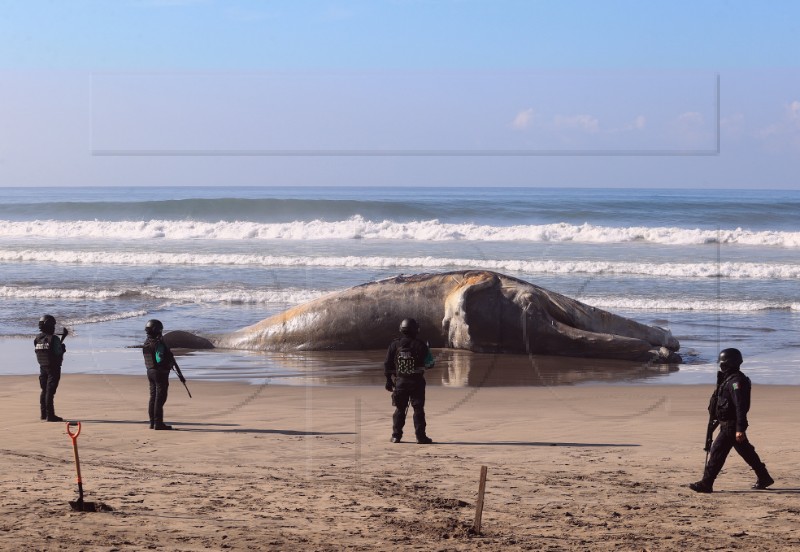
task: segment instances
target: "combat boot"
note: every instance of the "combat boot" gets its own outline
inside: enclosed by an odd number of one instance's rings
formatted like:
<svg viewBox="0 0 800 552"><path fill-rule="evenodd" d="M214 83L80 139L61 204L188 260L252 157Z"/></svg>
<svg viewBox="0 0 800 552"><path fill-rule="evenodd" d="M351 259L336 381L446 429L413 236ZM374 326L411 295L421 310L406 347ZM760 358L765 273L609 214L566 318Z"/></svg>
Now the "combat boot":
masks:
<svg viewBox="0 0 800 552"><path fill-rule="evenodd" d="M751 488L755 490L764 490L771 486L774 482L773 478L767 473L766 475L759 475L757 480L755 484Z"/></svg>
<svg viewBox="0 0 800 552"><path fill-rule="evenodd" d="M64 419L56 415L54 411L54 407L51 402L48 406L46 410L46 418L45 418L47 422L62 422Z"/></svg>
<svg viewBox="0 0 800 552"><path fill-rule="evenodd" d="M156 430L172 430L173 428L172 426L165 424L162 422L156 422L154 426L155 431Z"/></svg>
<svg viewBox="0 0 800 552"><path fill-rule="evenodd" d="M690 489L698 493L712 493L714 488L710 485L701 480L694 483L690 483L689 486Z"/></svg>
<svg viewBox="0 0 800 552"><path fill-rule="evenodd" d="M755 490L763 490L767 488L775 482L768 472L764 463L761 464L753 468L754 471L757 477L757 481L751 488Z"/></svg>

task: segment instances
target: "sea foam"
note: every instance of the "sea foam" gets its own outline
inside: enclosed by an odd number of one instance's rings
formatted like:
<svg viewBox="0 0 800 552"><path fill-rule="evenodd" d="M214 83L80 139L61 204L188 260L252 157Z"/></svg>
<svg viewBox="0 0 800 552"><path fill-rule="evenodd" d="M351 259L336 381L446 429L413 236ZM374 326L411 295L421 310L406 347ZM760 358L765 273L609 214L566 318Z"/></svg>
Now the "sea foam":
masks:
<svg viewBox="0 0 800 552"><path fill-rule="evenodd" d="M288 308L324 296L329 291L291 288L266 290L245 289L194 288L178 290L167 287L149 287L139 290L124 287L78 289L68 288L45 288L25 286L0 286L0 297L23 299L103 300L146 298L165 302L163 306L173 304L199 303L204 304L222 303L239 304L273 304ZM646 297L632 295L588 296L577 295L574 299L605 310L662 311L748 312L770 310L783 310L800 311L800 302L785 301L733 300L717 300L682 298ZM97 322L145 315L146 311L137 310L111 315L107 318L93 318L84 322Z"/></svg>
<svg viewBox="0 0 800 552"><path fill-rule="evenodd" d="M433 271L467 269L479 269L526 274L581 275L610 275L673 278L710 278L776 280L800 279L800 264L781 263L715 262L679 263L578 260L453 258L428 256L410 257L359 256L286 256L247 254L138 252L123 251L107 252L88 250L68 250L0 249L0 262L37 262L63 264L158 266L255 266L267 268L362 268L404 271Z"/></svg>
<svg viewBox="0 0 800 552"><path fill-rule="evenodd" d="M375 239L387 240L506 242L522 241L537 242L572 242L605 244L639 242L667 245L700 245L712 243L795 248L800 246L800 232L768 231L753 231L740 228L732 229L693 229L674 227L611 227L588 224L575 225L566 223L500 226L469 223L445 223L435 220L404 222L367 220L359 215L346 220L329 222L319 220L282 223L263 223L239 221L200 222L183 220L115 221L58 221L54 220L16 221L0 220L0 235L5 237L116 240L153 239L178 240L332 240Z"/></svg>

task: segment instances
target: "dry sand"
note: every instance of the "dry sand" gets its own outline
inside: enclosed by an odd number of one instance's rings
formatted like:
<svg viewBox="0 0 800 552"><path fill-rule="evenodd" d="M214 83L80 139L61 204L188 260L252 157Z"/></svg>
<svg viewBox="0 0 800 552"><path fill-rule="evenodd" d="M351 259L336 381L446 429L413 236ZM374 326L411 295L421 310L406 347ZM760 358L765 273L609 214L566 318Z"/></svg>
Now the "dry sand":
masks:
<svg viewBox="0 0 800 552"><path fill-rule="evenodd" d="M145 377L64 375L56 400L58 414L83 421L79 449L87 500L105 503L113 512L73 513L67 503L77 497L71 443L63 424L38 421L38 382L35 376L2 376L0 475L3 496L0 517L0 548L7 550L589 550L800 550L800 473L796 422L800 388L754 386L750 436L777 481L771 491L750 491L755 476L737 454L732 453L712 495L696 495L685 486L701 476L707 401L711 386L605 386L464 389L428 387L428 429L436 445L392 444L389 395L379 387L298 387L189 382L194 399L173 379L165 412L178 431L150 431L146 423L147 384ZM489 467L482 535L472 535L480 465ZM414 438L410 413L405 436Z"/></svg>

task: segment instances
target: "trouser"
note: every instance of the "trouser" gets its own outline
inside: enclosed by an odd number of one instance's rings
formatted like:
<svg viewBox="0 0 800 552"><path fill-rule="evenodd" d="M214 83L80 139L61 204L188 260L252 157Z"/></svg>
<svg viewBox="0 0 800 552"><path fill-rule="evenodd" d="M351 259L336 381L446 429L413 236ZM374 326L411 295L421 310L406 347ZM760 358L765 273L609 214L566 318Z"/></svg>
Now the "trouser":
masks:
<svg viewBox="0 0 800 552"><path fill-rule="evenodd" d="M55 416L54 405L54 396L60 381L61 373L61 366L44 368L40 366L40 372L39 379L41 391L40 396L40 401L41 419L45 419L49 417Z"/></svg>
<svg viewBox="0 0 800 552"><path fill-rule="evenodd" d="M169 378L169 370L148 369L147 374L149 382L150 394L148 410L150 423L163 423L163 408L168 396Z"/></svg>
<svg viewBox="0 0 800 552"><path fill-rule="evenodd" d="M711 487L722 468L732 448L736 451L755 472L758 479L763 480L769 478L769 473L756 452L752 444L748 441L740 443L735 440L736 428L735 422L722 422L720 426L720 431L712 445L703 475L703 482Z"/></svg>
<svg viewBox="0 0 800 552"><path fill-rule="evenodd" d="M393 403L395 406L395 411L393 415L393 429L392 436L398 438L402 438L409 401L413 410L413 419L416 437L419 439L426 436L426 422L424 409L425 399L425 391L426 383L423 378L416 379L398 378L393 395Z"/></svg>

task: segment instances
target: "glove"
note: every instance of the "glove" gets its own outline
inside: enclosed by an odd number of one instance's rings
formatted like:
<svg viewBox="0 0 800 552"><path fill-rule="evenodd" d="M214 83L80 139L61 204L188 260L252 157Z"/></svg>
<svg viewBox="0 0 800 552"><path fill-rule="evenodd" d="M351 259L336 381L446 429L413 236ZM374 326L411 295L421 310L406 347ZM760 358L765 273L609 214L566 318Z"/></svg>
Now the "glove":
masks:
<svg viewBox="0 0 800 552"><path fill-rule="evenodd" d="M65 326L62 331L62 339L66 338L69 334L69 332L67 328Z"/></svg>
<svg viewBox="0 0 800 552"><path fill-rule="evenodd" d="M394 390L394 385L393 381L389 378L387 378L385 386L385 389L389 392L393 392Z"/></svg>
<svg viewBox="0 0 800 552"><path fill-rule="evenodd" d="M62 349L62 354L66 352L66 348L64 344L62 343L61 347Z"/></svg>

